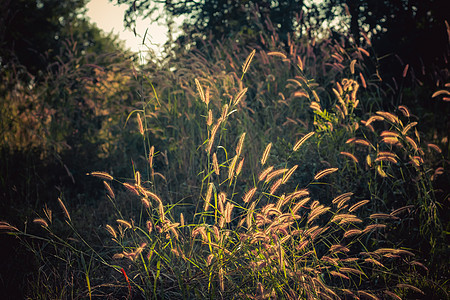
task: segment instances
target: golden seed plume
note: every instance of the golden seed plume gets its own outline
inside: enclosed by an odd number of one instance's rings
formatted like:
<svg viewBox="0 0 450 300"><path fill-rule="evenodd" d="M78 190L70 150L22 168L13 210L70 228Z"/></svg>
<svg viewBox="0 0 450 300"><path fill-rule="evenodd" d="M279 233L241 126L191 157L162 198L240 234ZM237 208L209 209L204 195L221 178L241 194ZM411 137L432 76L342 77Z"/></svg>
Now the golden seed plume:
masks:
<svg viewBox="0 0 450 300"><path fill-rule="evenodd" d="M212 125L213 119L212 111L213 110L209 109L208 114L207 123L206 121L207 126L211 126Z"/></svg>
<svg viewBox="0 0 450 300"><path fill-rule="evenodd" d="M282 58L285 59L287 58L286 55L280 52L276 51L271 51L273 52L268 52L267 55L270 56L277 56Z"/></svg>
<svg viewBox="0 0 450 300"><path fill-rule="evenodd" d="M360 201L356 203L349 208L349 212L352 212L356 210L362 206L370 202L369 200L364 200Z"/></svg>
<svg viewBox="0 0 450 300"><path fill-rule="evenodd" d="M295 215L298 211L300 208L305 207L303 206L307 204L306 203L310 201L310 198L305 198L303 199L296 204L292 209L292 214Z"/></svg>
<svg viewBox="0 0 450 300"><path fill-rule="evenodd" d="M247 71L254 56L256 52L256 49L254 49L249 55L244 63L242 69L244 75Z"/></svg>
<svg viewBox="0 0 450 300"><path fill-rule="evenodd" d="M104 184L108 194L112 199L115 199L115 195L112 189L109 184L105 181L103 181Z"/></svg>
<svg viewBox="0 0 450 300"><path fill-rule="evenodd" d="M58 201L60 205L63 210L66 217L68 219L71 221L71 218L69 213L66 207L60 198L58 198Z"/></svg>
<svg viewBox="0 0 450 300"><path fill-rule="evenodd" d="M225 121L228 114L229 107L228 104L226 104L222 107L222 111L221 116L219 120L221 122Z"/></svg>
<svg viewBox="0 0 450 300"><path fill-rule="evenodd" d="M206 89L205 97L205 101L206 105L208 105L210 101L210 89L208 86Z"/></svg>
<svg viewBox="0 0 450 300"><path fill-rule="evenodd" d="M398 108L403 114L406 117L410 117L410 113L407 107L403 105L400 105Z"/></svg>
<svg viewBox="0 0 450 300"><path fill-rule="evenodd" d="M242 158L242 159L239 163L236 169L236 176L237 176L241 173L243 165L245 158Z"/></svg>
<svg viewBox="0 0 450 300"><path fill-rule="evenodd" d="M409 64L407 64L404 69L402 75L403 78L405 78L407 74L409 66Z"/></svg>
<svg viewBox="0 0 450 300"><path fill-rule="evenodd" d="M145 196L148 197L149 197L161 204L162 204L162 200L155 194L149 191L145 190L144 193Z"/></svg>
<svg viewBox="0 0 450 300"><path fill-rule="evenodd" d="M138 112L137 117L139 129L140 134L143 135L144 135L144 130L143 125L140 114Z"/></svg>
<svg viewBox="0 0 450 300"><path fill-rule="evenodd" d="M87 175L89 175L101 178L107 180L113 180L113 177L109 174L105 172L97 171L95 172L87 173Z"/></svg>
<svg viewBox="0 0 450 300"><path fill-rule="evenodd" d="M242 99L246 93L248 89L249 88L244 88L246 89L241 90L236 97L233 103L234 106L236 106Z"/></svg>
<svg viewBox="0 0 450 300"><path fill-rule="evenodd" d="M229 182L230 186L232 182L232 180L231 180L234 175L235 167L236 167L237 159L240 157L237 155L235 155L231 162L230 167L229 165L228 180L230 180L230 184Z"/></svg>
<svg viewBox="0 0 450 300"><path fill-rule="evenodd" d="M205 200L204 209L205 213L208 209L210 201L212 196L212 192L214 185L213 183L209 183L209 184L206 197Z"/></svg>
<svg viewBox="0 0 450 300"><path fill-rule="evenodd" d="M150 203L147 198L142 198L141 200L142 204L147 208L150 208Z"/></svg>
<svg viewBox="0 0 450 300"><path fill-rule="evenodd" d="M236 148L236 154L239 155L240 155L243 147L243 143L245 139L246 134L245 132L241 135Z"/></svg>
<svg viewBox="0 0 450 300"><path fill-rule="evenodd" d="M213 168L216 175L220 175L220 171L218 162L216 153L214 153L213 156Z"/></svg>
<svg viewBox="0 0 450 300"><path fill-rule="evenodd" d="M48 227L48 223L43 219L41 218L37 218L33 220L33 224L34 223L41 225L43 227Z"/></svg>
<svg viewBox="0 0 450 300"><path fill-rule="evenodd" d="M183 213L180 213L180 225L183 227L185 223L184 218L184 217Z"/></svg>
<svg viewBox="0 0 450 300"><path fill-rule="evenodd" d="M114 229L111 225L106 225L106 230L115 238L117 238L117 235Z"/></svg>
<svg viewBox="0 0 450 300"><path fill-rule="evenodd" d="M221 122L219 119L218 121L214 127L212 128L210 136L208 143L207 148L206 150L208 154L210 153L214 142L215 136L219 128Z"/></svg>
<svg viewBox="0 0 450 300"><path fill-rule="evenodd" d="M130 229L132 228L132 227L131 223L121 219L117 219L116 222Z"/></svg>
<svg viewBox="0 0 450 300"><path fill-rule="evenodd" d="M428 148L432 149L437 152L440 153L442 153L442 151L439 147L439 146L436 145L431 143L429 143L427 144Z"/></svg>
<svg viewBox="0 0 450 300"><path fill-rule="evenodd" d="M135 185L137 186L141 186L141 176L139 171L136 171L135 174Z"/></svg>
<svg viewBox="0 0 450 300"><path fill-rule="evenodd" d="M330 168L323 170L319 172L314 176L314 180L318 180L323 177L337 171L339 169L337 168Z"/></svg>
<svg viewBox="0 0 450 300"><path fill-rule="evenodd" d="M202 87L198 79L196 77L195 79L195 83L197 87L198 92L202 101L205 102L206 102L206 100L204 92Z"/></svg>
<svg viewBox="0 0 450 300"><path fill-rule="evenodd" d="M302 59L298 56L297 55L297 60L298 64L297 64L300 70L303 71L303 64Z"/></svg>
<svg viewBox="0 0 450 300"><path fill-rule="evenodd" d="M355 65L357 61L355 59L351 61L350 66L351 74L354 74L355 72Z"/></svg>
<svg viewBox="0 0 450 300"><path fill-rule="evenodd" d="M294 165L283 177L282 184L285 184L289 179L298 167L298 165Z"/></svg>
<svg viewBox="0 0 450 300"><path fill-rule="evenodd" d="M276 170L268 174L265 181L266 183L270 181L274 178L280 175L285 173L285 172L289 170L285 168L283 169Z"/></svg>
<svg viewBox="0 0 450 300"><path fill-rule="evenodd" d="M350 158L356 163L358 163L359 162L357 158L352 154L348 152L340 152L340 154L346 156Z"/></svg>
<svg viewBox="0 0 450 300"><path fill-rule="evenodd" d="M278 189L282 182L282 178L281 178L277 180L272 186L270 190L270 194L273 195L274 195L275 191Z"/></svg>
<svg viewBox="0 0 450 300"><path fill-rule="evenodd" d="M261 165L264 165L266 162L270 152L272 145L272 143L269 143L266 147L262 157L261 160Z"/></svg>
<svg viewBox="0 0 450 300"><path fill-rule="evenodd" d="M315 132L311 132L307 134L303 137L294 145L293 150L294 152L298 150L303 143L313 135L315 134Z"/></svg>
<svg viewBox="0 0 450 300"><path fill-rule="evenodd" d="M275 167L271 166L265 169L265 170L261 172L258 178L259 181L263 181L266 177L272 170Z"/></svg>
<svg viewBox="0 0 450 300"><path fill-rule="evenodd" d="M362 73L360 72L359 74L361 81L363 87L366 88L367 88L367 85L364 77Z"/></svg>
<svg viewBox="0 0 450 300"><path fill-rule="evenodd" d="M149 154L149 167L152 168L153 168L153 164L154 152L155 149L154 146L151 146Z"/></svg>
<svg viewBox="0 0 450 300"><path fill-rule="evenodd" d="M406 126L404 128L402 131L402 135L406 135L409 130L413 127L419 123L416 122L412 122L410 123Z"/></svg>
<svg viewBox="0 0 450 300"><path fill-rule="evenodd" d="M255 187L251 189L244 195L243 200L244 203L248 203L251 199L255 193L257 189L256 187Z"/></svg>

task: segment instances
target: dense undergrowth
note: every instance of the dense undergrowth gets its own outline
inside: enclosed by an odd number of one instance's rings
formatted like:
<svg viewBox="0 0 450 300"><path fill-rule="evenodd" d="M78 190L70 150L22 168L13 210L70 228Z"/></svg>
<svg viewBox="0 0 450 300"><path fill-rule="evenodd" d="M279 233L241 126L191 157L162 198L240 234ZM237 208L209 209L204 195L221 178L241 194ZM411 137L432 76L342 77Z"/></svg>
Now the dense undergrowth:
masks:
<svg viewBox="0 0 450 300"><path fill-rule="evenodd" d="M23 148L34 149L21 163L34 165L17 178L2 178L7 207L18 192L32 199L23 201L34 206L35 215L22 208L1 223L2 231L19 238L37 268L24 279L27 285L26 296L34 299L99 297L145 299L332 299L336 298L399 299L442 299L448 297L448 246L448 140L444 113L439 128L423 128L406 90L389 86L376 66L378 59L367 41L366 48L354 46L349 39L308 41L292 38L284 46L273 32L262 36L257 43L244 43L245 36L216 43L207 40L199 41L188 49L180 47L166 61L136 69L126 63L111 62L109 66L101 67L92 62L70 60L48 76L49 82L38 90L21 87L9 96L22 100L10 113L11 123L3 119L2 130L9 128L3 140L4 174L14 167L11 151L24 155ZM448 112L448 82L442 82L427 97ZM39 169L54 168L59 182L41 177ZM49 184L60 188L38 201L33 194L46 189ZM41 106L29 108L30 98L46 99ZM413 80L407 65L402 67L402 80ZM60 110L51 101L62 98L67 100ZM78 193L71 192L70 185L77 185ZM22 227L21 216L30 220ZM106 188L106 193L98 193L99 186ZM20 117L24 123L13 122Z"/></svg>

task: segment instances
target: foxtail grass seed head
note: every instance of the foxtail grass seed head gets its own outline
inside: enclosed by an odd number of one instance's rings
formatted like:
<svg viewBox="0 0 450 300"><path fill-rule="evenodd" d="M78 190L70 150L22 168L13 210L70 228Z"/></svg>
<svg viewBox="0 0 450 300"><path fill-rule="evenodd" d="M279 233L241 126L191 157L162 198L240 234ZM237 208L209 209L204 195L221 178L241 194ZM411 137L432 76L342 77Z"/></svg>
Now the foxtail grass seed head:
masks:
<svg viewBox="0 0 450 300"><path fill-rule="evenodd" d="M296 191L292 193L286 197L286 201L294 201L294 200L302 197L307 196L309 195L309 191L306 189L303 189Z"/></svg>
<svg viewBox="0 0 450 300"><path fill-rule="evenodd" d="M251 189L244 195L243 200L244 203L248 203L251 200L257 189L257 187L254 187Z"/></svg>
<svg viewBox="0 0 450 300"><path fill-rule="evenodd" d="M230 184L231 186L233 175L234 177L234 173L238 157L240 156L236 155L235 155L231 162L230 167L229 165L228 180L230 180Z"/></svg>
<svg viewBox="0 0 450 300"><path fill-rule="evenodd" d="M429 149L433 149L435 151L440 154L441 152L442 154L442 151L439 146L436 145L431 143L428 143L427 146Z"/></svg>
<svg viewBox="0 0 450 300"><path fill-rule="evenodd" d="M48 223L43 219L41 218L37 218L33 220L33 224L34 223L41 225L43 227L48 227Z"/></svg>
<svg viewBox="0 0 450 300"><path fill-rule="evenodd" d="M240 172L241 173L243 165L245 158L242 158L242 159L239 163L236 169L236 176L239 176Z"/></svg>
<svg viewBox="0 0 450 300"><path fill-rule="evenodd" d="M144 135L144 130L143 125L140 114L138 112L137 117L139 129L140 134L143 135Z"/></svg>
<svg viewBox="0 0 450 300"><path fill-rule="evenodd" d="M272 171L274 167L272 166L269 167L265 169L265 170L261 172L258 178L259 181L263 181L270 172Z"/></svg>
<svg viewBox="0 0 450 300"><path fill-rule="evenodd" d="M261 160L261 165L264 165L266 162L268 158L272 145L272 143L269 143L266 147L262 157Z"/></svg>
<svg viewBox="0 0 450 300"><path fill-rule="evenodd" d="M405 138L406 140L411 146L415 151L418 151L418 147L416 143L411 137L407 136Z"/></svg>
<svg viewBox="0 0 450 300"><path fill-rule="evenodd" d="M355 65L357 61L355 59L351 61L350 66L351 74L354 74L355 72Z"/></svg>
<svg viewBox="0 0 450 300"><path fill-rule="evenodd" d="M105 181L103 181L104 184L108 194L111 198L111 199L115 199L115 195L112 189L109 184Z"/></svg>
<svg viewBox="0 0 450 300"><path fill-rule="evenodd" d="M406 126L404 128L402 131L402 135L406 135L409 130L413 127L419 123L416 122L412 122L410 123Z"/></svg>
<svg viewBox="0 0 450 300"><path fill-rule="evenodd" d="M106 225L106 230L115 238L117 238L117 236L116 232L112 226L110 225Z"/></svg>
<svg viewBox="0 0 450 300"><path fill-rule="evenodd" d="M314 176L314 180L318 180L323 177L332 173L336 172L339 169L337 168L329 168L324 170L323 170L319 172Z"/></svg>
<svg viewBox="0 0 450 300"><path fill-rule="evenodd" d="M123 186L127 188L127 190L128 190L134 194L138 196L139 196L139 192L136 188L136 187L131 185L131 184L125 182L121 184L123 185Z"/></svg>
<svg viewBox="0 0 450 300"><path fill-rule="evenodd" d="M276 170L268 174L265 181L267 183L269 182L276 177L283 174L287 171L289 170L285 168L283 169Z"/></svg>
<svg viewBox="0 0 450 300"><path fill-rule="evenodd" d="M69 213L66 207L60 198L58 198L58 201L61 207L64 212L65 215L67 219L69 219L70 222L71 220L71 218Z"/></svg>
<svg viewBox="0 0 450 300"><path fill-rule="evenodd" d="M147 230L149 234L151 233L153 229L153 225L151 221L147 221L146 224Z"/></svg>
<svg viewBox="0 0 450 300"><path fill-rule="evenodd" d="M282 184L285 184L289 179L298 167L298 165L294 165L283 177Z"/></svg>
<svg viewBox="0 0 450 300"><path fill-rule="evenodd" d="M286 55L280 52L276 51L271 51L273 52L268 52L267 55L270 56L275 56L283 58L281 59L285 59L287 58Z"/></svg>
<svg viewBox="0 0 450 300"><path fill-rule="evenodd" d="M318 104L319 102L320 104L320 99L316 91L314 90L313 89L312 93Z"/></svg>
<svg viewBox="0 0 450 300"><path fill-rule="evenodd" d="M154 146L151 146L149 154L149 167L152 168L153 168L153 164L154 152L155 149Z"/></svg>
<svg viewBox="0 0 450 300"><path fill-rule="evenodd" d="M224 208L225 208L224 206L226 202L226 194L224 192L220 192L222 193L219 193L218 197L218 201L219 209L220 213L224 214Z"/></svg>
<svg viewBox="0 0 450 300"><path fill-rule="evenodd" d="M105 172L97 171L95 172L87 173L87 175L98 177L106 180L113 180L113 177L109 174Z"/></svg>
<svg viewBox="0 0 450 300"><path fill-rule="evenodd" d="M282 178L279 179L274 183L270 189L270 194L273 195L282 183Z"/></svg>
<svg viewBox="0 0 450 300"><path fill-rule="evenodd" d="M234 205L229 202L226 204L225 213L224 211L225 219L226 223L230 223L231 221L231 214L234 207Z"/></svg>
<svg viewBox="0 0 450 300"><path fill-rule="evenodd" d="M162 204L162 200L155 194L149 191L145 190L144 192L146 197L150 197L151 198L157 202L161 204Z"/></svg>
<svg viewBox="0 0 450 300"><path fill-rule="evenodd" d="M395 115L391 113L382 111L377 111L376 114L377 114L388 120L392 123L397 124L399 123L398 117Z"/></svg>
<svg viewBox="0 0 450 300"><path fill-rule="evenodd" d="M296 215L299 209L302 208L306 205L306 203L310 201L310 198L305 198L303 199L296 204L295 205L292 209L292 214L295 215Z"/></svg>
<svg viewBox="0 0 450 300"><path fill-rule="evenodd" d="M236 154L239 156L241 153L243 146L243 145L245 138L246 134L245 132L241 135L236 148Z"/></svg>
<svg viewBox="0 0 450 300"><path fill-rule="evenodd" d="M150 203L147 198L146 199L145 197L141 199L142 204L148 209L150 208Z"/></svg>
<svg viewBox="0 0 450 300"><path fill-rule="evenodd" d="M382 169L381 165L378 165L377 167L377 171L380 176L384 178L388 177L387 176L387 175L383 169Z"/></svg>
<svg viewBox="0 0 450 300"><path fill-rule="evenodd" d="M307 134L303 137L294 145L293 150L294 152L298 150L303 143L308 139L315 134L315 132L311 132Z"/></svg>
<svg viewBox="0 0 450 300"><path fill-rule="evenodd" d="M208 209L209 205L212 195L212 193L214 185L213 183L209 183L209 184L206 197L205 200L204 209L205 213Z"/></svg>
<svg viewBox="0 0 450 300"><path fill-rule="evenodd" d="M340 154L350 158L351 159L356 163L358 163L359 162L357 158L352 154L348 152L340 152Z"/></svg>
<svg viewBox="0 0 450 300"><path fill-rule="evenodd" d="M221 122L225 121L227 117L229 108L228 104L224 104L223 108L222 106L222 111L220 119L219 118L220 122Z"/></svg>
<svg viewBox="0 0 450 300"><path fill-rule="evenodd" d="M211 126L212 125L213 119L212 111L213 110L209 109L208 114L207 123L206 121L207 126Z"/></svg>
<svg viewBox="0 0 450 300"><path fill-rule="evenodd" d="M346 231L343 236L345 238L347 238L353 236L358 235L362 233L362 231L358 229L351 229L347 231Z"/></svg>
<svg viewBox="0 0 450 300"><path fill-rule="evenodd" d="M206 103L206 100L204 92L202 87L198 79L196 77L195 79L195 83L197 87L198 92L202 101Z"/></svg>
<svg viewBox="0 0 450 300"><path fill-rule="evenodd" d="M244 88L246 89L241 90L236 97L233 103L234 106L236 106L242 99L245 95L248 89L249 88Z"/></svg>
<svg viewBox="0 0 450 300"><path fill-rule="evenodd" d="M19 231L19 229L13 226L6 222L2 221L0 221L0 230L15 231Z"/></svg>
<svg viewBox="0 0 450 300"><path fill-rule="evenodd" d="M220 175L220 171L218 162L216 153L214 153L213 156L213 168L216 175Z"/></svg>
<svg viewBox="0 0 450 300"><path fill-rule="evenodd" d="M339 202L343 199L345 198L349 198L354 194L351 192L346 192L348 193L344 193L336 197L332 200L332 203L335 204Z"/></svg>
<svg viewBox="0 0 450 300"><path fill-rule="evenodd" d="M136 171L135 174L135 182L136 186L141 186L141 175L139 171Z"/></svg>
<svg viewBox="0 0 450 300"><path fill-rule="evenodd" d="M356 203L349 208L349 212L351 212L355 211L362 206L370 202L369 200L364 200L360 201Z"/></svg>
<svg viewBox="0 0 450 300"><path fill-rule="evenodd" d="M404 116L409 118L410 117L410 113L407 107L403 105L400 105L398 108L402 113Z"/></svg>
<svg viewBox="0 0 450 300"><path fill-rule="evenodd" d="M205 103L208 107L210 100L210 88L208 87L206 88L205 97Z"/></svg>
<svg viewBox="0 0 450 300"><path fill-rule="evenodd" d="M115 221L121 225L125 226L127 228L131 229L132 227L131 223L126 221L122 219L118 219Z"/></svg>
<svg viewBox="0 0 450 300"><path fill-rule="evenodd" d="M246 214L246 220L247 228L249 228L250 229L252 225L253 217L254 210L256 206L256 202L257 201L253 202L252 203ZM247 200L246 204L248 202Z"/></svg>
<svg viewBox="0 0 450 300"><path fill-rule="evenodd" d="M165 221L165 216L164 207L162 203L163 202L159 203L158 210L158 211L161 221Z"/></svg>
<svg viewBox="0 0 450 300"><path fill-rule="evenodd" d="M256 49L254 49L249 55L244 63L242 69L244 75L247 72L251 62L256 52Z"/></svg>
<svg viewBox="0 0 450 300"><path fill-rule="evenodd" d="M219 119L218 121L214 127L213 127L211 131L210 136L208 143L207 148L206 150L208 154L210 153L214 142L215 136L218 130L221 123L221 122Z"/></svg>

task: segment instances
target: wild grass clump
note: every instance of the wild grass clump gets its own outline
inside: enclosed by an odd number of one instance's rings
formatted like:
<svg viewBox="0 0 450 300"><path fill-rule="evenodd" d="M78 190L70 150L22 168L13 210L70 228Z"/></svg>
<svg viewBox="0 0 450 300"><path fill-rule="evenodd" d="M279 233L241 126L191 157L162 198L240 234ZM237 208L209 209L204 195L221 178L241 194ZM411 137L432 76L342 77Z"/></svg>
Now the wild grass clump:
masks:
<svg viewBox="0 0 450 300"><path fill-rule="evenodd" d="M258 299L401 298L422 297L434 282L418 283L415 278L427 278L430 266L424 260L427 246L437 259L443 257L442 243L445 223L441 222L442 200L435 193L433 181L443 173L443 166L436 166L427 156L429 150L441 155L441 148L433 143L423 143L418 128L419 124L405 104L396 107L395 114L382 107L383 88L378 85L378 78L364 65L370 53L361 47L344 47L344 43L328 40L316 45L296 43L290 39L289 54L277 40L262 36L263 46L239 47L230 40L219 47L205 44L201 50L195 49L188 55L175 57L154 76L143 72L134 78L141 81L140 100L128 116L127 123L134 126L134 133L126 138L142 145L143 153L133 153L131 179L125 174L93 170L88 175L100 179L106 191L106 201L100 207L107 212L98 235L101 244L95 245L83 237L82 231L64 201L59 198L60 215L72 232L62 239L53 230L55 219L48 207L33 222L33 231L19 229L3 221L0 228L27 241L37 238L38 244L28 244L40 263L56 267L40 274L56 278L63 269L78 282L69 284L71 291L85 297L104 296L154 299L231 298ZM52 287L48 279L35 286L34 294L45 293ZM53 289L66 296L68 291L59 286ZM47 231L42 237L37 229Z"/></svg>

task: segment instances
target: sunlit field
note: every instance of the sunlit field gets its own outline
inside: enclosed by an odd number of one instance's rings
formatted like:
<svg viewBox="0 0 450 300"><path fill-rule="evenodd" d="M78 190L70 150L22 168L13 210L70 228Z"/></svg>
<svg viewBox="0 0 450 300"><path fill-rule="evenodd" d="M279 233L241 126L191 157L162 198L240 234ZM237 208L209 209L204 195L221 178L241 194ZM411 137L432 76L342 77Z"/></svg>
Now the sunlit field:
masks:
<svg viewBox="0 0 450 300"><path fill-rule="evenodd" d="M448 293L449 105L450 85L447 68L426 75L432 85L420 81L410 66L399 59L392 67L398 76L388 78L380 67L380 59L366 33L358 44L348 33L310 37L292 34L285 39L273 28L255 36L243 32L219 41L209 37L177 40L163 58L150 59L146 65L139 65L132 53L82 53L79 42L68 39L58 61L49 66L37 82L24 70L2 73L1 144L1 209L0 236L2 248L1 281L11 298L42 299L448 299Z"/></svg>

